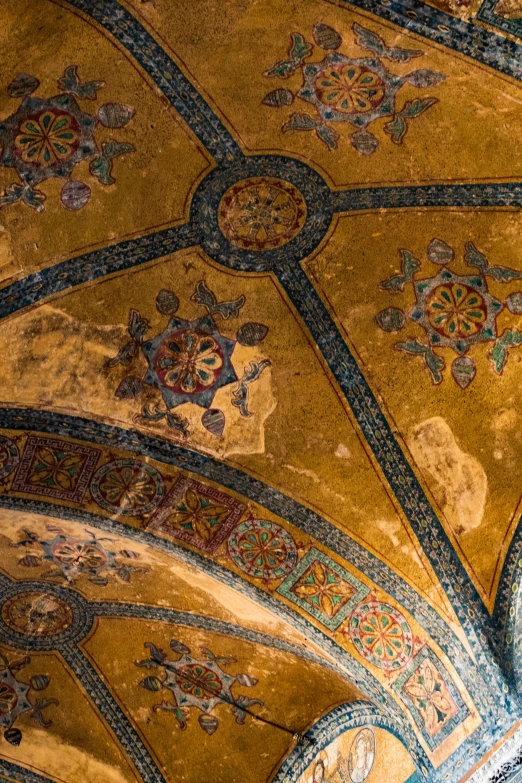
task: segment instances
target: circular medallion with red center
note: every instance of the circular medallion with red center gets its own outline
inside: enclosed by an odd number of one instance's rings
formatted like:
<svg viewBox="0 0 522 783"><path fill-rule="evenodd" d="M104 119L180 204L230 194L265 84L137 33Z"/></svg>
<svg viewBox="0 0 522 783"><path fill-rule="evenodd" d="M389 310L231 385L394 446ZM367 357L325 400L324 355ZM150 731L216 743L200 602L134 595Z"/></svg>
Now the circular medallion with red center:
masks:
<svg viewBox="0 0 522 783"><path fill-rule="evenodd" d="M48 108L28 115L21 123L14 140L14 149L16 156L26 163L41 167L47 167L69 159L79 147L81 135L81 128L76 119L69 113L52 108Z"/></svg>
<svg viewBox="0 0 522 783"><path fill-rule="evenodd" d="M165 387L175 393L192 395L200 392L213 385L218 379L221 373L224 361L223 350L213 336L195 329L182 329L168 336L159 348L155 358L155 370L160 381Z"/></svg>

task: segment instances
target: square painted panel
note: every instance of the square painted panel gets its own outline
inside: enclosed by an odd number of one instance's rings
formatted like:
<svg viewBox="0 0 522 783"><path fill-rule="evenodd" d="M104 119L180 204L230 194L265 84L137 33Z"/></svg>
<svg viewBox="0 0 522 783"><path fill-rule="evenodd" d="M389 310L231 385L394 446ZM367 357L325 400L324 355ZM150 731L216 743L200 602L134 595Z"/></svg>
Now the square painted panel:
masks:
<svg viewBox="0 0 522 783"><path fill-rule="evenodd" d="M23 454L12 484L12 490L30 494L77 502L81 501L92 477L100 453L98 449L53 438L29 436Z"/></svg>
<svg viewBox="0 0 522 783"><path fill-rule="evenodd" d="M465 719L469 715L469 711L455 685L442 663L429 647L424 646L410 662L398 678L393 682L392 687L406 705L429 748L434 751Z"/></svg>
<svg viewBox="0 0 522 783"><path fill-rule="evenodd" d="M317 549L312 548L276 591L318 620L329 629L334 630L346 619L356 605L369 593L369 589L344 568Z"/></svg>
<svg viewBox="0 0 522 783"><path fill-rule="evenodd" d="M187 543L200 550L210 553L214 552L229 535L232 529L237 525L247 508L245 504L212 487L186 477L180 477L166 496L162 504L153 517L148 527Z"/></svg>

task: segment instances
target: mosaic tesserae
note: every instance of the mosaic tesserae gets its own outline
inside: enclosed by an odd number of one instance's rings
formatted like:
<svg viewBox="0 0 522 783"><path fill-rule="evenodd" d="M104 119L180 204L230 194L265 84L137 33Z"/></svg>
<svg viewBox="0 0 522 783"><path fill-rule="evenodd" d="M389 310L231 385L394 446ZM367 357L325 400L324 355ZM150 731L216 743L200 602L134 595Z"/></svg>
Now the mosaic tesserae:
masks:
<svg viewBox="0 0 522 783"><path fill-rule="evenodd" d="M522 779L522 401L522 130L522 1L504 0L0 0L0 780L4 783L511 783Z"/></svg>

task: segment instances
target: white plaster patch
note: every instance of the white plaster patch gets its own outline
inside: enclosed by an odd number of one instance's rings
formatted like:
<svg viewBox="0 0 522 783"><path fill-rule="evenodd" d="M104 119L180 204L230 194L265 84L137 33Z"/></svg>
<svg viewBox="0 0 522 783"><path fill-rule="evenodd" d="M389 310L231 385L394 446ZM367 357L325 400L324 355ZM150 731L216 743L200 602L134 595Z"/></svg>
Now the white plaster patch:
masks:
<svg viewBox="0 0 522 783"><path fill-rule="evenodd" d="M335 452L335 456L339 457L340 459L349 460L352 455L350 449L344 444L340 442Z"/></svg>
<svg viewBox="0 0 522 783"><path fill-rule="evenodd" d="M441 506L448 521L456 534L463 534L479 526L483 517L487 491L487 477L481 464L475 457L461 450L447 422L441 417L433 417L419 424L411 430L408 440L409 447L416 462L422 471L429 474L436 483L431 487L434 495Z"/></svg>

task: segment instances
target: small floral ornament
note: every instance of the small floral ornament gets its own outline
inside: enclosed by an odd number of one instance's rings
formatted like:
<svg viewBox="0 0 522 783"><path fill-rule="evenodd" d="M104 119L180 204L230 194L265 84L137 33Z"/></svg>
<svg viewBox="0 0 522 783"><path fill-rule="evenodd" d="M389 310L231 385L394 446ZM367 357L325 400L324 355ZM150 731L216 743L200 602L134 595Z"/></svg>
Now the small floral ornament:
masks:
<svg viewBox="0 0 522 783"><path fill-rule="evenodd" d="M209 735L213 734L218 727L218 718L211 713L220 702L228 704L238 724L244 724L246 717L246 710L255 705L263 706L262 700L240 695L236 698L231 690L237 684L247 687L254 687L258 681L247 674L229 675L222 667L236 662L236 658L217 656L205 647L200 647L202 659L193 658L189 647L174 639L170 643L171 650L178 656L175 660L167 658L167 654L149 641L144 646L150 650L150 658L135 663L136 666L158 671L157 675L149 675L138 684L145 689L154 692L166 689L172 693L174 701L164 701L153 706L153 712L162 711L172 712L182 730L186 729L191 707L198 709L202 713L198 718L199 726Z"/></svg>
<svg viewBox="0 0 522 783"><path fill-rule="evenodd" d="M18 679L17 672L26 667L31 661L30 657L25 657L20 660L10 663L4 655L0 655L0 727L7 730L11 728L21 714L27 713L39 723L42 727L47 728L52 725L52 720L46 720L43 714L43 710L52 705L58 705L58 701L54 699L38 699L34 701L30 695L30 690L39 691L45 690L50 682L50 678L44 675L34 675L28 684Z"/></svg>
<svg viewBox="0 0 522 783"><path fill-rule="evenodd" d="M62 178L66 180L61 191L61 202L66 208L76 211L82 209L91 198L91 189L86 183L72 179L73 168L83 160L90 160L90 171L102 184L109 185L115 182L112 173L113 160L122 154L134 151L133 145L111 139L98 145L95 136L96 127L100 124L108 128L123 128L136 113L132 107L122 104L108 103L99 107L96 117L80 109L77 99L95 101L99 90L105 86L103 81L80 83L76 65L70 65L57 83L61 93L50 98L31 97L41 83L29 74L18 74L7 88L10 98L21 98L21 103L16 112L0 122L0 142L2 149L0 165L15 169L22 182L8 186L0 196L0 207L20 201L40 212L44 210L45 194L35 186L49 178Z"/></svg>
<svg viewBox="0 0 522 783"><path fill-rule="evenodd" d="M43 578L55 578L62 579L71 584L75 584L80 576L85 576L90 582L105 587L108 583L108 574L114 573L125 582L129 582L132 573L147 572L148 568L136 567L126 562L122 564L116 559L124 557L125 561L137 559L141 556L135 551L122 549L117 552L108 549L104 542L110 542L114 540L107 537L98 537L87 529L85 538L67 535L60 527L48 525L46 529L54 536L49 539L42 539L35 533L27 529L22 529L23 540L10 545L15 548L22 548L27 551L19 561L19 565L29 568L38 567L45 563L50 563L53 567L43 574Z"/></svg>
<svg viewBox="0 0 522 783"><path fill-rule="evenodd" d="M175 316L180 302L172 291L161 290L156 299L156 307L160 313L169 317L167 327L154 338L144 339L150 324L137 310L130 310L128 329L131 340L124 345L116 356L105 364L110 368L120 365L129 366L141 351L148 363L148 370L143 378L131 375L125 377L116 390L116 397L123 399L134 399L148 386L159 389L165 408L144 406L137 420L148 421L164 421L185 439L189 433L189 421L173 410L180 405L191 402L205 409L201 419L204 427L218 437L222 435L225 425L225 415L221 410L211 407L215 395L219 388L233 384L232 405L238 408L241 416L248 417L252 415L249 409L249 387L271 363L268 359L250 362L240 379L231 360L236 344L252 347L260 343L268 333L268 327L259 323L247 322L238 329L235 340L221 334L216 323L218 317L224 319L237 318L246 300L244 294L235 300L220 302L202 279L196 286L192 300L206 309L207 314L193 321L184 320Z"/></svg>
<svg viewBox="0 0 522 783"><path fill-rule="evenodd" d="M405 63L424 54L420 51L387 46L380 36L355 23L353 27L356 46L373 53L372 57L352 58L337 51L342 44L341 36L326 24L316 24L313 29L314 43L328 53L320 62L305 64L315 48L298 33L292 33L288 58L277 63L263 74L269 78L287 78L299 69L303 79L302 86L295 95L288 88L278 88L267 94L263 100L263 104L274 107L290 106L297 97L315 106L316 116L295 112L283 126L283 131L302 130L314 131L330 150L337 149L339 134L329 123L346 122L355 127L350 143L362 155L373 155L379 144L377 137L366 128L374 121L386 117L393 118L383 126L395 144L401 144L408 129L408 120L419 116L439 101L433 97L418 98L405 102L401 109L396 108L396 95L406 83L418 88L435 87L447 77L441 73L425 69L415 70L404 76L395 75L384 66L383 59L398 63Z"/></svg>
<svg viewBox="0 0 522 783"><path fill-rule="evenodd" d="M453 361L451 371L455 382L463 389L468 387L476 375L476 363L467 353L474 345L483 342L494 342L488 355L496 373L502 374L510 348L522 344L522 332L516 328L508 329L498 336L496 318L505 306L513 314L522 314L522 292L513 293L502 303L490 293L486 277L491 277L497 283L507 283L522 276L515 270L500 266L490 266L485 256L471 243L467 243L464 258L468 266L478 270L472 275L456 275L448 267L456 257L453 248L439 238L434 238L428 247L427 254L429 261L439 266L438 273L430 278L414 279L422 264L408 250L401 249L401 272L381 283L380 288L396 295L408 284L412 284L416 302L407 314L397 307L387 307L374 317L383 332L395 332L404 328L407 318L423 327L428 339L428 345L413 337L394 345L399 350L423 358L435 385L442 383L445 360L433 349L438 348L451 348L458 356Z"/></svg>

